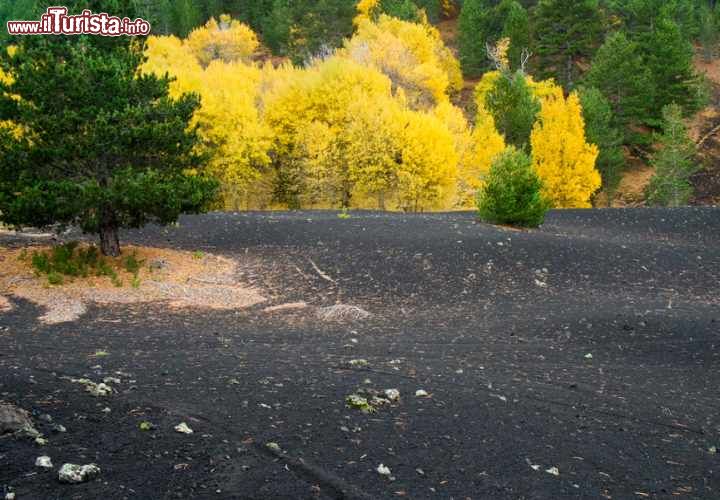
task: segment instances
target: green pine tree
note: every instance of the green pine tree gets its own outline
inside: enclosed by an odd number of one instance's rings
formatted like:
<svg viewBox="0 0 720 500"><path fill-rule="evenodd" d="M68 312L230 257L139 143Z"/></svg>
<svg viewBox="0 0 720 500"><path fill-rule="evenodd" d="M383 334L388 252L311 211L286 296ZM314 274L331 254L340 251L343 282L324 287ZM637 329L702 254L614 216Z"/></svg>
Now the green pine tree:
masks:
<svg viewBox="0 0 720 500"><path fill-rule="evenodd" d="M658 149L652 160L656 172L646 190L646 198L649 203L656 206L675 207L686 205L692 196L693 190L689 178L701 168L694 161L697 150L695 143L689 138L686 125L683 121L683 109L678 105L672 104L663 108L662 113L664 121L662 134L657 137Z"/></svg>
<svg viewBox="0 0 720 500"><path fill-rule="evenodd" d="M0 84L0 120L10 120L24 131L19 139L5 130L0 137L0 221L10 225L42 227L76 224L88 232L99 234L103 254L117 256L120 252L118 230L123 227L139 227L149 222L172 223L181 213L200 211L213 199L217 186L215 181L189 172L203 166L204 158L197 155L198 135L188 126L199 103L197 96L185 95L175 101L168 96L169 80L151 75L138 75L138 69L144 60L142 39L126 37L56 37L17 37L13 42L19 47L14 55L0 50L0 67L14 80ZM129 0L76 0L69 2L71 14L86 6L96 12L107 10L135 16Z"/></svg>
<svg viewBox="0 0 720 500"><path fill-rule="evenodd" d="M182 38L186 38L191 31L202 24L204 20L200 8L196 2L192 0L175 0L172 5L172 19L173 33Z"/></svg>
<svg viewBox="0 0 720 500"><path fill-rule="evenodd" d="M459 27L459 57L464 75L471 77L477 77L490 67L486 50L486 44L495 42L491 31L492 11L487 0L464 0L458 23Z"/></svg>
<svg viewBox="0 0 720 500"><path fill-rule="evenodd" d="M527 10L516 0L503 0L498 6L499 15L504 19L501 37L509 38L511 42L508 52L508 58L510 67L519 69L523 50L530 49L530 22Z"/></svg>
<svg viewBox="0 0 720 500"><path fill-rule="evenodd" d="M597 0L540 0L533 13L537 67L542 78L552 77L567 90L571 90L576 83L579 71L578 63L591 57L600 40L603 29L601 13Z"/></svg>
<svg viewBox="0 0 720 500"><path fill-rule="evenodd" d="M601 174L603 183L602 187L606 198L607 206L611 206L621 179L625 164L625 160L622 148L623 135L615 123L611 105L599 90L593 87L580 87L579 92L586 128L586 137L588 142L598 146L600 153L596 162L596 167Z"/></svg>
<svg viewBox="0 0 720 500"><path fill-rule="evenodd" d="M532 166L532 160L527 154L512 147L508 147L493 163L484 186L478 194L477 202L479 215L482 221L498 224L506 224L524 227L537 227L544 222L545 215L551 204L542 196L542 183Z"/></svg>
<svg viewBox="0 0 720 500"><path fill-rule="evenodd" d="M599 89L612 105L614 114L619 124L626 128L632 125L645 123L654 116L653 103L654 105L655 87L651 72L645 64L637 44L629 40L623 32L618 32L608 36L605 42L598 50L591 67L585 78L585 84Z"/></svg>
<svg viewBox="0 0 720 500"><path fill-rule="evenodd" d="M680 105L686 113L696 111L705 104L699 98L702 94L702 82L694 68L693 62L694 50L691 42L684 37L677 23L668 18L659 18L653 30L643 37L640 46L655 84L654 104L652 116L656 119L649 124L659 125L661 117L661 111L664 106L673 103Z"/></svg>
<svg viewBox="0 0 720 500"><path fill-rule="evenodd" d="M542 105L529 86L523 71L512 73L505 70L485 98L485 107L493 117L498 131L505 136L506 142L521 150L526 150L529 145L532 129Z"/></svg>

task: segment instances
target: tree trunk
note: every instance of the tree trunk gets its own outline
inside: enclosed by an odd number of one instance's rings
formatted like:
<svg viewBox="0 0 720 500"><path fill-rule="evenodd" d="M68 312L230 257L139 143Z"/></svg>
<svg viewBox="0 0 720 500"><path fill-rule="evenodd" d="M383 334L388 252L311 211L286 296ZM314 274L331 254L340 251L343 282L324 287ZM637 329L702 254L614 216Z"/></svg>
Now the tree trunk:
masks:
<svg viewBox="0 0 720 500"><path fill-rule="evenodd" d="M118 231L118 225L116 217L113 211L109 209L103 209L101 215L101 220L99 230L100 235L101 251L103 255L107 256L116 257L120 256L120 249Z"/></svg>

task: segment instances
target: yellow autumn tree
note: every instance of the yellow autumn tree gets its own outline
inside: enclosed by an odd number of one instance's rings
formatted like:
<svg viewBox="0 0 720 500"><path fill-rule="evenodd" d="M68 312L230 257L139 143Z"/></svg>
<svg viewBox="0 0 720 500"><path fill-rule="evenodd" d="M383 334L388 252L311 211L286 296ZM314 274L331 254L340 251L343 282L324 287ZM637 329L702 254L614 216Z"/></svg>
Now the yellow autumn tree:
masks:
<svg viewBox="0 0 720 500"><path fill-rule="evenodd" d="M414 23L381 14L376 23L368 19L359 19L356 33L345 45L339 54L363 65L377 69L390 78L394 87L403 89L410 105L415 109L429 109L436 104L447 100L449 93L459 91L462 87L463 81L458 61L444 44L437 29L426 23Z"/></svg>
<svg viewBox="0 0 720 500"><path fill-rule="evenodd" d="M214 150L215 154L208 167L209 171L220 180L225 207L234 209L245 208L253 200L254 190L270 162L269 151L271 144L270 131L261 119L256 103L259 96L259 88L261 81L261 72L259 68L239 63L224 63L220 61L214 61L206 68L200 93L202 105L195 117L200 127L200 134L205 144Z"/></svg>
<svg viewBox="0 0 720 500"><path fill-rule="evenodd" d="M573 92L567 99L560 95L543 98L541 111L531 136L532 155L534 168L544 184L544 193L555 208L591 208L590 197L601 187L601 176L595 168L595 163L599 152L597 146L586 143L585 129L579 97Z"/></svg>
<svg viewBox="0 0 720 500"><path fill-rule="evenodd" d="M260 45L256 35L251 28L227 15L221 15L218 21L213 17L203 26L193 30L187 38L186 43L190 51L197 59L201 65L205 67L215 60L219 60L224 62L249 61Z"/></svg>
<svg viewBox="0 0 720 500"><path fill-rule="evenodd" d="M482 185L483 179L488 172L495 157L504 150L506 146L503 137L497 131L493 120L489 113L482 111L477 115L475 126L471 128L461 109L448 102L438 105L433 111L434 115L444 123L452 134L458 159L456 197L449 207L456 208L474 208L477 191Z"/></svg>
<svg viewBox="0 0 720 500"><path fill-rule="evenodd" d="M148 37L147 59L142 71L163 75L167 73L176 78L171 84L171 94L175 97L183 93L193 92L201 97L201 107L194 115L193 126L197 125L205 148L214 153L207 170L220 180L224 208L232 209L245 208L256 201L255 191L270 160L268 154L271 142L269 130L261 119L256 105L262 81L262 71L258 67L237 62L226 63L221 60L213 61L204 69L187 44L172 36Z"/></svg>
<svg viewBox="0 0 720 500"><path fill-rule="evenodd" d="M288 199L282 200L289 204L309 203L315 205L322 203L333 205L349 206L353 188L347 151L346 127L351 118L352 103L368 101L375 96L392 97L390 80L377 71L371 70L346 58L332 57L308 68L294 70L287 68L282 71L283 79L270 84L263 98L264 118L273 133L273 156L278 177L279 189ZM312 172L321 173L327 182L311 190L315 195L308 201L304 196L308 180L313 178ZM312 143L317 140L322 147Z"/></svg>
<svg viewBox="0 0 720 500"><path fill-rule="evenodd" d="M380 7L380 0L360 0L356 6L357 14L353 21L353 22L356 27L360 25L364 21L370 21L374 18L378 11Z"/></svg>
<svg viewBox="0 0 720 500"><path fill-rule="evenodd" d="M376 95L363 102L357 101L351 104L349 110L349 119L343 133L347 140L346 152L348 159L350 177L354 185L353 199L355 207L374 208L385 210L396 205L398 189L398 168L403 159L401 154L402 140L400 116L403 108L400 101L387 95Z"/></svg>
<svg viewBox="0 0 720 500"><path fill-rule="evenodd" d="M203 70L196 58L187 48L179 38L172 36L150 36L147 40L146 53L147 59L141 69L146 73L154 73L158 75L168 74L176 79L170 83L170 95L175 99L184 93L199 92L203 85Z"/></svg>
<svg viewBox="0 0 720 500"><path fill-rule="evenodd" d="M401 162L398 168L398 200L399 208L413 212L447 208L455 196L458 158L452 135L445 124L433 114L404 110L405 119L399 122L404 125L401 134Z"/></svg>
<svg viewBox="0 0 720 500"><path fill-rule="evenodd" d="M472 130L470 148L467 152L461 164L459 191L459 198L460 206L465 208L474 207L476 202L476 195L478 191L482 187L494 161L507 147L506 143L502 135L497 131L493 117L486 111L480 110L477 115L474 129Z"/></svg>

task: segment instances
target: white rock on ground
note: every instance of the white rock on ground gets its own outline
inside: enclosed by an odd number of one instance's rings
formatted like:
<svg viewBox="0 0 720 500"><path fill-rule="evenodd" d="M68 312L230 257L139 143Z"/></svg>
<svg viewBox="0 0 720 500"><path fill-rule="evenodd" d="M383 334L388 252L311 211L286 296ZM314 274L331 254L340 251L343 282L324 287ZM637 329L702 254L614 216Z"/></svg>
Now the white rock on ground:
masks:
<svg viewBox="0 0 720 500"><path fill-rule="evenodd" d="M86 482L93 479L99 475L101 471L99 467L96 464L80 465L66 463L61 468L58 475L60 482L74 484Z"/></svg>
<svg viewBox="0 0 720 500"><path fill-rule="evenodd" d="M341 304L338 304L333 306L320 308L317 311L317 317L323 321L354 321L363 320L371 317L371 313L359 307Z"/></svg>
<svg viewBox="0 0 720 500"><path fill-rule="evenodd" d="M181 423L174 427L175 431L185 434L193 434L194 431L184 422Z"/></svg>
<svg viewBox="0 0 720 500"><path fill-rule="evenodd" d="M379 474L383 476L389 476L391 475L391 471L388 467L383 464L380 464L376 469Z"/></svg>
<svg viewBox="0 0 720 500"><path fill-rule="evenodd" d="M394 402L399 400L400 398L400 394L399 390L395 389L387 389L383 392L388 400Z"/></svg>
<svg viewBox="0 0 720 500"><path fill-rule="evenodd" d="M47 468L53 468L53 465L50 457L48 456L41 456L36 459L35 465L36 467Z"/></svg>
<svg viewBox="0 0 720 500"><path fill-rule="evenodd" d="M422 390L417 390L415 395L419 398L426 397L430 396L429 395L427 392L427 391L420 389Z"/></svg>

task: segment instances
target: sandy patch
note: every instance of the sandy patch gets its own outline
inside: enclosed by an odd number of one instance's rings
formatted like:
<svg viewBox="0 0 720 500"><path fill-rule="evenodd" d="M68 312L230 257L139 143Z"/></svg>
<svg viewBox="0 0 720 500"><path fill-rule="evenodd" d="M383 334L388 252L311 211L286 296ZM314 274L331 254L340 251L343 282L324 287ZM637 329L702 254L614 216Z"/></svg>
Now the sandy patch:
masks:
<svg viewBox="0 0 720 500"><path fill-rule="evenodd" d="M116 286L109 277L67 278L62 285L50 286L45 276L36 276L27 259L21 259L22 249L0 249L0 261L2 268L0 275L0 294L17 296L34 302L44 307L47 312L39 320L50 325L75 320L85 312L87 303L111 304L115 303L128 304L164 301L169 302L172 307L199 307L217 309L242 309L266 301L259 291L240 282L237 278L237 263L229 258L207 254L196 254L164 249L127 246L123 248L123 256L134 254L144 262L136 279L122 268L121 259L112 260L122 286ZM12 305L0 295L0 311L4 310L3 304ZM43 250L49 248L35 247L27 252Z"/></svg>
<svg viewBox="0 0 720 500"><path fill-rule="evenodd" d="M262 310L265 313L269 313L282 312L302 310L307 308L308 304L305 302L295 302L293 303L287 303L268 307Z"/></svg>

